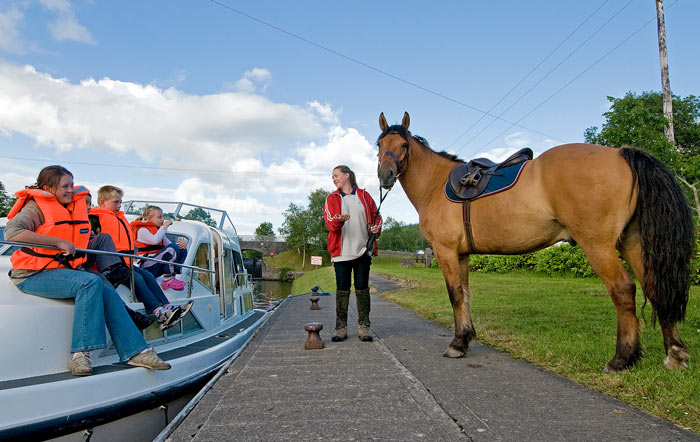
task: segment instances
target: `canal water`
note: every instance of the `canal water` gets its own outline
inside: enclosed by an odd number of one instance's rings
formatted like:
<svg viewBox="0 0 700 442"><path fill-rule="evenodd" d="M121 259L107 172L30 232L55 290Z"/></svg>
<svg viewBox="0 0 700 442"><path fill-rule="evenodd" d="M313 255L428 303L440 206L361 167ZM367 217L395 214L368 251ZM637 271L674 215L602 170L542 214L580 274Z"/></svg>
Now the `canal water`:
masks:
<svg viewBox="0 0 700 442"><path fill-rule="evenodd" d="M254 287L253 296L254 307L260 309L267 309L273 307L286 297L291 294L292 283L279 281L256 280L252 282Z"/></svg>

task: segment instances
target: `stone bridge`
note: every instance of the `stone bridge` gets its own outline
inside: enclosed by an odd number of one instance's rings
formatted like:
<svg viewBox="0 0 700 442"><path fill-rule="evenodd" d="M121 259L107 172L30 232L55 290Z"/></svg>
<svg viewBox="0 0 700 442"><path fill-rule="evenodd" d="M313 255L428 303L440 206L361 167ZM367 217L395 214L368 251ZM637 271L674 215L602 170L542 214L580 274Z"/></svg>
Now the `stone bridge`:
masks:
<svg viewBox="0 0 700 442"><path fill-rule="evenodd" d="M270 253L274 253L275 255L288 250L288 247L286 243L283 239L275 237L269 238L256 239L255 235L242 235L238 237L241 250L254 250L262 253L263 256L270 256Z"/></svg>

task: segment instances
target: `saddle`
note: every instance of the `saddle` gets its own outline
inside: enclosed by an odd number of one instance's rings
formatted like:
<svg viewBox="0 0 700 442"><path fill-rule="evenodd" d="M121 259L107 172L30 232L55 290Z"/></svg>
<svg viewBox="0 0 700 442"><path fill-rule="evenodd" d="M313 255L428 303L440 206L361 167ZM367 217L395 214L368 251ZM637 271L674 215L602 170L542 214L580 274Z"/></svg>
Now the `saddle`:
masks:
<svg viewBox="0 0 700 442"><path fill-rule="evenodd" d="M487 188L489 182L494 175L499 175L499 170L522 163L533 159L533 151L529 148L523 148L501 163L497 163L485 158L477 158L465 163L460 163L452 169L447 180L447 184L454 194L460 200L471 200L476 198L482 194Z"/></svg>

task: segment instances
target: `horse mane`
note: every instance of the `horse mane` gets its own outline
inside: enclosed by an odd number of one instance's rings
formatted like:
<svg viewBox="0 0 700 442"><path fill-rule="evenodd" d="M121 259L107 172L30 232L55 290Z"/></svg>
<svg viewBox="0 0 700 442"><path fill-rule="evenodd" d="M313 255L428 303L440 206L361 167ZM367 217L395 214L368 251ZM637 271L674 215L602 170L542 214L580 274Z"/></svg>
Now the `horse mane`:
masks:
<svg viewBox="0 0 700 442"><path fill-rule="evenodd" d="M412 133L400 125L394 125L389 127L381 133L377 140L377 143L385 136L389 134L397 134L401 136L405 139L413 138L416 141L423 147L436 154L451 161L458 162L465 162L455 155L445 151L435 152L430 146L428 140L421 136L417 135L412 135Z"/></svg>

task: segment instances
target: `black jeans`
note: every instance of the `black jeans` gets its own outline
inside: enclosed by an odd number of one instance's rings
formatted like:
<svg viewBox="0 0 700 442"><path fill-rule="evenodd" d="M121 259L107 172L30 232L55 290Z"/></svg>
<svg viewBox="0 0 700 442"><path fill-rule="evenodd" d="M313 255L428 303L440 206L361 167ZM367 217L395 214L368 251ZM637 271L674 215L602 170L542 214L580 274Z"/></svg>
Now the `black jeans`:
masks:
<svg viewBox="0 0 700 442"><path fill-rule="evenodd" d="M368 289L370 267L372 259L364 253L362 256L353 260L336 262L333 263L336 277L336 290L350 290L351 286L351 278L353 272L354 274L354 286L355 290Z"/></svg>

